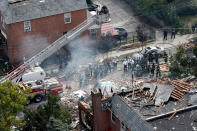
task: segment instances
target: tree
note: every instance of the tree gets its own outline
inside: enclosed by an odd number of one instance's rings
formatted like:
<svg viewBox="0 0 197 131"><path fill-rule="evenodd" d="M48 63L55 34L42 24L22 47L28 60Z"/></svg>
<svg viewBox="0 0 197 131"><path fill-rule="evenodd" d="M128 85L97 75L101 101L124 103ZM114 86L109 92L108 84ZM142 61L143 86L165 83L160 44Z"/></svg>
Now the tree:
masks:
<svg viewBox="0 0 197 131"><path fill-rule="evenodd" d="M137 28L136 33L137 31L137 39L142 43L142 47L144 43L147 39L147 35L145 31L145 26L143 25L138 25Z"/></svg>
<svg viewBox="0 0 197 131"><path fill-rule="evenodd" d="M197 58L197 44L195 44L195 45L192 51L193 51L193 53Z"/></svg>
<svg viewBox="0 0 197 131"><path fill-rule="evenodd" d="M25 112L25 116L24 120L25 124L23 128L24 131L34 130L45 131L50 128L50 129L54 127L54 128L57 127L66 127L69 129L70 127L65 125L70 125L71 121L71 113L67 110L60 106L58 103L60 99L58 96L53 96L49 95L48 98L48 102L45 104L41 106L35 111L30 111L29 109L25 109L24 114ZM50 121L51 123L52 121L53 125L49 126ZM55 125L55 123L58 123L58 125Z"/></svg>
<svg viewBox="0 0 197 131"><path fill-rule="evenodd" d="M178 78L187 76L191 74L192 75L197 76L197 58L192 57L186 53L185 48L183 46L179 46L177 49L177 51L175 55L170 59L171 66L170 67L171 76L175 78L179 77ZM197 53L197 48L196 45L193 49L193 53L196 55L195 53Z"/></svg>
<svg viewBox="0 0 197 131"><path fill-rule="evenodd" d="M57 119L53 118L55 117L50 117L49 121L46 126L47 130L48 131L70 131L70 128L68 124L67 123L63 123L61 120Z"/></svg>
<svg viewBox="0 0 197 131"><path fill-rule="evenodd" d="M115 39L113 37L109 32L106 36L101 36L98 42L97 43L96 48L97 48L99 52L103 53L107 52L114 47L115 47L116 43Z"/></svg>
<svg viewBox="0 0 197 131"><path fill-rule="evenodd" d="M10 81L7 81L3 83L0 83L0 130L6 131L10 130L11 127L15 126L17 127L18 120L16 117L18 112L22 111L22 110L24 106L27 102L28 96L28 94L30 90L20 91L20 89Z"/></svg>

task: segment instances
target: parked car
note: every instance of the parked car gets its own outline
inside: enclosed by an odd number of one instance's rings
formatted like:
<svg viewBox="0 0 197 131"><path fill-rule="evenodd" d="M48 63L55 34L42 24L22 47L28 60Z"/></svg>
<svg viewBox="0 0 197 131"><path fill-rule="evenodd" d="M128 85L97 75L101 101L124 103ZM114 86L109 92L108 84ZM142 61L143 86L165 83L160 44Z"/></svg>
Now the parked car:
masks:
<svg viewBox="0 0 197 131"><path fill-rule="evenodd" d="M115 35L114 38L121 41L122 40L127 40L128 35L127 31L123 28L115 28L115 29L118 33L118 35Z"/></svg>
<svg viewBox="0 0 197 131"><path fill-rule="evenodd" d="M96 11L96 10L98 7L98 5L94 4L90 4L92 5L88 5L88 11Z"/></svg>
<svg viewBox="0 0 197 131"><path fill-rule="evenodd" d="M160 57L162 57L164 53L164 49L157 46L153 47L147 47L141 50L140 53L145 56L147 56L152 53L153 54L157 54L155 53L159 54Z"/></svg>

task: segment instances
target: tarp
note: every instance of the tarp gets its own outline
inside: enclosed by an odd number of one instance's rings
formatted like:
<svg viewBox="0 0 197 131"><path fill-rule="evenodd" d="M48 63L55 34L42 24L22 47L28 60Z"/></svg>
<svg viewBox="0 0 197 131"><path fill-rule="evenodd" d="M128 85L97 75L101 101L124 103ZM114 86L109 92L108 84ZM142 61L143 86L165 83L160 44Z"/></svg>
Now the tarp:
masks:
<svg viewBox="0 0 197 131"><path fill-rule="evenodd" d="M108 33L112 35L118 35L117 29L116 31L115 28L108 23L105 23L101 25L101 34L104 36L106 36Z"/></svg>
<svg viewBox="0 0 197 131"><path fill-rule="evenodd" d="M113 82L107 81L101 81L103 82L99 82L99 83L96 88L102 89L101 90L101 91L103 95L103 96L107 96L111 94L111 88L114 92L118 89L117 88Z"/></svg>

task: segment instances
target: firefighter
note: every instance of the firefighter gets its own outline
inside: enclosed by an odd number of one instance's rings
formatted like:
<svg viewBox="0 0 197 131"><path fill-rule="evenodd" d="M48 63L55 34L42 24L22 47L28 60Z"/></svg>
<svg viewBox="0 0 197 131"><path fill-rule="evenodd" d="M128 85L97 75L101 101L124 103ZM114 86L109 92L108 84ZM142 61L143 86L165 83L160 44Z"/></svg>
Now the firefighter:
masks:
<svg viewBox="0 0 197 131"><path fill-rule="evenodd" d="M83 78L81 74L79 74L79 87L82 88L82 86Z"/></svg>
<svg viewBox="0 0 197 131"><path fill-rule="evenodd" d="M153 54L151 52L148 57L149 62L153 62Z"/></svg>
<svg viewBox="0 0 197 131"><path fill-rule="evenodd" d="M118 59L116 58L115 58L112 60L114 69L115 71L117 68Z"/></svg>
<svg viewBox="0 0 197 131"><path fill-rule="evenodd" d="M139 64L137 64L135 68L135 74L138 78L141 74L141 68Z"/></svg>
<svg viewBox="0 0 197 131"><path fill-rule="evenodd" d="M156 77L160 77L161 75L159 63L156 68Z"/></svg>
<svg viewBox="0 0 197 131"><path fill-rule="evenodd" d="M133 72L135 62L134 61L131 57L131 69Z"/></svg>
<svg viewBox="0 0 197 131"><path fill-rule="evenodd" d="M92 76L92 66L93 65L89 64L89 72L91 78Z"/></svg>
<svg viewBox="0 0 197 131"><path fill-rule="evenodd" d="M86 68L85 72L85 76L84 85L86 85L87 86L89 82L90 78L90 76L88 68Z"/></svg>
<svg viewBox="0 0 197 131"><path fill-rule="evenodd" d="M151 69L150 68L150 64L148 60L147 63L147 71L149 75Z"/></svg>
<svg viewBox="0 0 197 131"><path fill-rule="evenodd" d="M166 64L168 61L168 55L165 51L163 57L163 58Z"/></svg>
<svg viewBox="0 0 197 131"><path fill-rule="evenodd" d="M158 53L155 53L155 61L158 65L159 61L159 57Z"/></svg>
<svg viewBox="0 0 197 131"><path fill-rule="evenodd" d="M93 74L94 74L94 78L97 79L98 75L98 69L97 65L94 65L94 69Z"/></svg>
<svg viewBox="0 0 197 131"><path fill-rule="evenodd" d="M110 73L111 71L111 67L110 60L108 58L106 65L107 63L107 68Z"/></svg>
<svg viewBox="0 0 197 131"><path fill-rule="evenodd" d="M152 76L154 77L155 68L155 64L153 62L152 66L151 71Z"/></svg>
<svg viewBox="0 0 197 131"><path fill-rule="evenodd" d="M130 73L131 69L131 58L129 58L127 62L128 64L128 70Z"/></svg>

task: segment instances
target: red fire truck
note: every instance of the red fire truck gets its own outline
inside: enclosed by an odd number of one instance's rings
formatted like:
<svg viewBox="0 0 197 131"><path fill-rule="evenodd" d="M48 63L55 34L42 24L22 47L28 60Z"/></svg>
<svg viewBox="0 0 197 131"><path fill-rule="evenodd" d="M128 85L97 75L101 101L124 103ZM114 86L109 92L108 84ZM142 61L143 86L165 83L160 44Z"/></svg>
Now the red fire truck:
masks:
<svg viewBox="0 0 197 131"><path fill-rule="evenodd" d="M27 89L30 88L31 88L31 91L29 95L29 99L28 104L31 102L35 102L37 103L42 101L44 97L45 98L48 94L55 95L60 95L63 91L63 86L61 81L57 78L53 78L55 77L51 78L48 78L44 80L40 80L32 81L22 82L18 84L18 86L22 91Z"/></svg>

